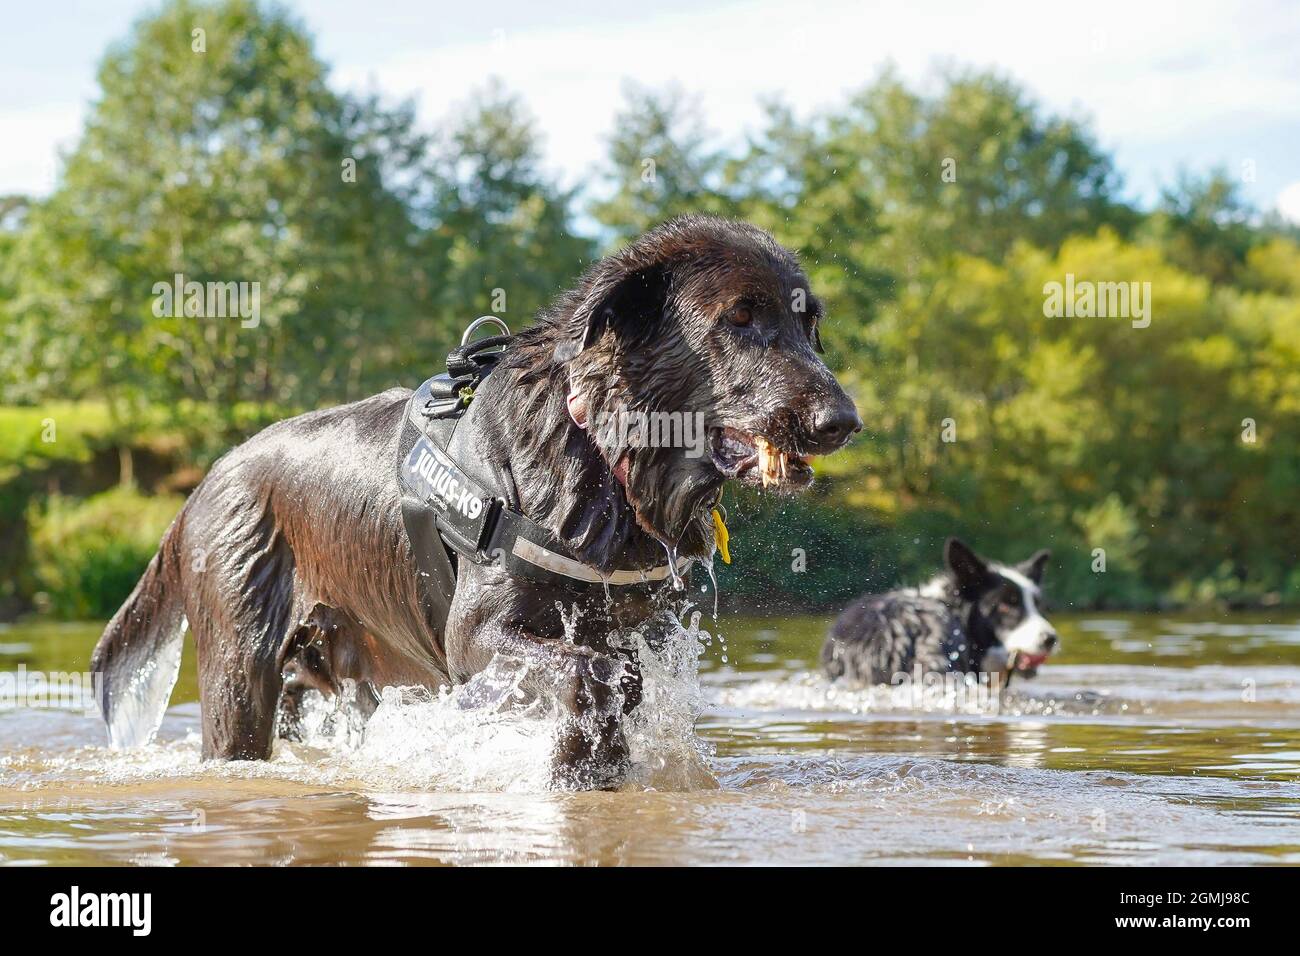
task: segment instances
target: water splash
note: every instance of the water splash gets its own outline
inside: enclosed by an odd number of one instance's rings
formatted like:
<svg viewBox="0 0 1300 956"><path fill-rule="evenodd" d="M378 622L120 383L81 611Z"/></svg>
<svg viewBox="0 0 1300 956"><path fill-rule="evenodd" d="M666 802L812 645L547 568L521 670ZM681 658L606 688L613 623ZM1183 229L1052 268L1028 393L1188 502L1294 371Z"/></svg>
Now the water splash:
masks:
<svg viewBox="0 0 1300 956"><path fill-rule="evenodd" d="M290 763L343 779L354 779L374 789L536 792L553 788L551 750L570 717L552 700L527 694L524 685L532 665L520 659L498 654L485 670L461 685L437 693L415 688L388 688L364 729L354 719L355 709L342 697L331 700L309 693L303 696L303 741L277 744L272 763ZM610 638L634 653L642 672L642 703L621 722L632 760L623 786L667 791L717 787L708 764L711 751L694 730L705 703L699 680L699 659L712 637L700 628L698 611L683 625L674 611L663 610L643 629L618 632ZM566 639L572 641L581 610L560 607ZM622 698L617 673L611 680L613 705L621 710Z"/></svg>
<svg viewBox="0 0 1300 956"><path fill-rule="evenodd" d="M570 644L576 643L577 625L584 615L584 611L578 604L574 603L567 606L562 601L555 601L554 604L561 621L565 641Z"/></svg>
<svg viewBox="0 0 1300 956"><path fill-rule="evenodd" d="M302 747L316 754L302 754L296 745L283 745L286 756L317 757L325 767L379 789L533 792L546 789L550 779L550 756L560 716L552 703L538 698L528 702L521 686L531 666L521 659L498 654L485 669L465 683L436 693L420 688L386 688L360 739L307 736Z"/></svg>
<svg viewBox="0 0 1300 956"><path fill-rule="evenodd" d="M671 546L665 542L660 542L666 551L668 568L673 590L679 592L684 591L686 587L678 566L677 547L675 544Z"/></svg>
<svg viewBox="0 0 1300 956"><path fill-rule="evenodd" d="M910 680L902 683L861 686L832 681L819 672L802 670L764 676L716 687L710 697L711 705L740 710L769 710L859 714L929 713L942 714L1018 716L1085 715L1096 716L1145 710L1143 703L1087 690L1052 692L1020 686L1000 694L977 675L936 675L934 680Z"/></svg>
<svg viewBox="0 0 1300 956"><path fill-rule="evenodd" d="M171 633L162 636L153 654L142 661L128 679L124 688L114 690L108 721L108 735L111 746L116 749L139 747L153 742L162 723L169 699L180 670L185 636L189 623L183 618L179 626Z"/></svg>
<svg viewBox="0 0 1300 956"><path fill-rule="evenodd" d="M719 603L719 589L713 557L711 556L706 559L701 559L711 583L714 598L713 617L715 623L718 619Z"/></svg>
<svg viewBox="0 0 1300 956"><path fill-rule="evenodd" d="M648 639L646 631L630 634L640 663L643 683L643 703L624 721L624 730L632 757L632 769L628 779L629 785L661 790L716 789L717 782L709 768L712 748L696 734L694 725L706 706L699 679L699 659L713 638L699 627L700 613L692 612L684 626L677 613L665 611L652 623L658 626L657 636Z"/></svg>

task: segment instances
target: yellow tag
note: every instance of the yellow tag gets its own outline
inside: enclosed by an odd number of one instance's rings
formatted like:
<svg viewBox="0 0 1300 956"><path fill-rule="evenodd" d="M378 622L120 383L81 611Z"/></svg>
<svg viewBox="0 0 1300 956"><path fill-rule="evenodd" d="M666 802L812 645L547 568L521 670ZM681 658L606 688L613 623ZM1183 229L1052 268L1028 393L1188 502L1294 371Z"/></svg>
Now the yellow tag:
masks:
<svg viewBox="0 0 1300 956"><path fill-rule="evenodd" d="M730 564L731 560L729 552L729 533L719 510L715 508L712 513L717 547L725 564Z"/></svg>

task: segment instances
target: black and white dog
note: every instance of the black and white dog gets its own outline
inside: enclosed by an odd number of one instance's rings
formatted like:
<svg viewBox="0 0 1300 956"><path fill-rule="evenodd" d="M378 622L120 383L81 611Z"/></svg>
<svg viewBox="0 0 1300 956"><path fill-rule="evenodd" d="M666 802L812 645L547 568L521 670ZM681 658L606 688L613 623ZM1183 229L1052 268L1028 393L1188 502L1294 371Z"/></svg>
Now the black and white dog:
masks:
<svg viewBox="0 0 1300 956"><path fill-rule="evenodd" d="M1042 575L1050 553L1044 549L1013 568L985 560L954 537L945 546L946 570L920 588L908 588L858 598L838 617L821 652L821 663L830 679L863 684L885 684L918 668L923 672L987 672L1030 677L1058 645L1057 631L1040 613Z"/></svg>

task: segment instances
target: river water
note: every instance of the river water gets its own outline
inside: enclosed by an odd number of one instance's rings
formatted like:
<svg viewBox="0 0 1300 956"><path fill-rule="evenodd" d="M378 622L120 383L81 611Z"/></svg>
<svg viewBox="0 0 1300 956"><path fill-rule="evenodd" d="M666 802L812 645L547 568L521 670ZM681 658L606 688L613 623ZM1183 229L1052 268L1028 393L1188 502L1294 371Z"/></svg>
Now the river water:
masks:
<svg viewBox="0 0 1300 956"><path fill-rule="evenodd" d="M648 698L629 732L636 761L635 778L617 793L566 793L547 790L546 759L555 720L543 709L511 706L519 674L506 663L470 686L439 698L390 693L363 733L322 703L306 744L280 744L268 763L211 764L199 760L197 693L191 647L158 743L137 752L109 752L99 722L80 711L0 702L0 864L720 864L998 863L1195 864L1300 863L1300 613L1223 615L1054 615L1064 651L1001 700L948 692L844 691L828 686L814 671L825 618L724 618L684 631L678 647L648 675ZM101 626L32 624L0 628L0 673L82 671Z"/></svg>

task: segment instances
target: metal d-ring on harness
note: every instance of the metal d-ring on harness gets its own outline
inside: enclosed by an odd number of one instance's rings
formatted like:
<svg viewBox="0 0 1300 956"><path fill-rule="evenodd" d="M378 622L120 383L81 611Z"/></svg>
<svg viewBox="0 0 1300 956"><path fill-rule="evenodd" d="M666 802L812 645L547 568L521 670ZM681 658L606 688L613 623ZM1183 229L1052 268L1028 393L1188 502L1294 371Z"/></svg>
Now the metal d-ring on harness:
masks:
<svg viewBox="0 0 1300 956"><path fill-rule="evenodd" d="M479 383L492 369L503 353L512 336L509 328L503 320L493 315L484 315L471 322L462 335L461 344L447 355L447 375L436 376L430 380L430 397L421 409L427 418L444 418L458 416L467 408ZM479 328L489 324L499 326L503 333L474 341L470 339Z"/></svg>
<svg viewBox="0 0 1300 956"><path fill-rule="evenodd" d="M445 619L459 560L502 566L513 574L568 587L601 587L640 586L669 579L673 575L667 564L656 568L602 572L583 563L548 531L518 510L518 497L509 474L494 471L483 462L455 461L450 450L455 429L484 380L494 369L513 340L509 328L496 316L481 316L468 326L459 345L447 355L447 371L424 382L409 399L400 425L398 474L403 520L419 570L426 582L425 597L433 615ZM470 341L475 331L490 323L499 326L504 333Z"/></svg>

